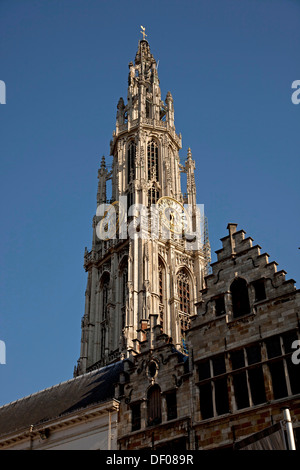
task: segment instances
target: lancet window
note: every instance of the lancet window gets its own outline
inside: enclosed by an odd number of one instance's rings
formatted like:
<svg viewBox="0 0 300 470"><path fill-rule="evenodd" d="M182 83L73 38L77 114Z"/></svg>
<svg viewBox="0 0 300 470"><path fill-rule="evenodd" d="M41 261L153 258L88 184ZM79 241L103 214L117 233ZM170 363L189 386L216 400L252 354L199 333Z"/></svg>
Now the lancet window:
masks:
<svg viewBox="0 0 300 470"><path fill-rule="evenodd" d="M131 181L135 179L135 167L136 149L136 145L134 141L130 141L128 145L127 153L128 171L128 183Z"/></svg>

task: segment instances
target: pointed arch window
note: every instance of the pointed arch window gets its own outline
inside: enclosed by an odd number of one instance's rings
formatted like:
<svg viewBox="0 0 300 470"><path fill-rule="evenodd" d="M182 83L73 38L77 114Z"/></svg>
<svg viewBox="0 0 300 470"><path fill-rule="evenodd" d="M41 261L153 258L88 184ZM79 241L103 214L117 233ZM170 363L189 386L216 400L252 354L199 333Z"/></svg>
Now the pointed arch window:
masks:
<svg viewBox="0 0 300 470"><path fill-rule="evenodd" d="M160 181L159 180L159 175L158 154L158 145L155 140L152 139L148 144L147 148L147 152L148 174L148 180Z"/></svg>
<svg viewBox="0 0 300 470"><path fill-rule="evenodd" d="M135 167L136 149L136 145L134 141L130 141L128 145L127 153L128 171L128 179L127 177L128 183L133 180L135 179Z"/></svg>
<svg viewBox="0 0 300 470"><path fill-rule="evenodd" d="M237 318L250 313L250 306L249 299L247 282L241 278L236 278L232 283L230 289L232 297L233 318Z"/></svg>

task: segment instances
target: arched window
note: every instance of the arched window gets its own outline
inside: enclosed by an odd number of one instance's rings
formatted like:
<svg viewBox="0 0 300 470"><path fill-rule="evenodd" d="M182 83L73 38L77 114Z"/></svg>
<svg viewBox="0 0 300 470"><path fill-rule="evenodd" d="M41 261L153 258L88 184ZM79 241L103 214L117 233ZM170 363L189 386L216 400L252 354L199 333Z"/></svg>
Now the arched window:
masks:
<svg viewBox="0 0 300 470"><path fill-rule="evenodd" d="M128 183L133 180L135 179L135 167L136 147L136 143L135 145L134 141L130 141L128 145L127 153L128 171Z"/></svg>
<svg viewBox="0 0 300 470"><path fill-rule="evenodd" d="M179 315L181 326L181 335L184 336L184 332L188 329L190 324L191 304L191 290L189 277L187 273L183 268L177 273L177 282L179 302Z"/></svg>
<svg viewBox="0 0 300 470"><path fill-rule="evenodd" d="M155 181L159 181L158 154L158 147L157 143L153 140L152 140L148 143L147 150L148 172L148 180Z"/></svg>
<svg viewBox="0 0 300 470"><path fill-rule="evenodd" d="M160 388L158 385L154 385L149 389L147 398L148 402L148 426L156 425L161 423L162 419L161 410L161 393Z"/></svg>
<svg viewBox="0 0 300 470"><path fill-rule="evenodd" d="M241 278L236 278L232 283L230 289L232 295L232 299L233 317L236 318L250 313L250 308L248 292L248 288L247 284L245 280Z"/></svg>

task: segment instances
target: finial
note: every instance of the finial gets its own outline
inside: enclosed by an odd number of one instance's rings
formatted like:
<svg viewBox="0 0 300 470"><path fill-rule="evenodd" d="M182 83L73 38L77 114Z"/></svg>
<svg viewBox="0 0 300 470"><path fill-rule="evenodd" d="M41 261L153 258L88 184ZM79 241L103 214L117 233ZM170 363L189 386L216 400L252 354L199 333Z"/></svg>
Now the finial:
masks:
<svg viewBox="0 0 300 470"><path fill-rule="evenodd" d="M188 148L188 151L187 158L190 159L192 158L192 153L190 148Z"/></svg>
<svg viewBox="0 0 300 470"><path fill-rule="evenodd" d="M143 36L143 40L145 40L145 38L147 35L145 32L145 26L144 28L141 24L141 27L142 31L140 31Z"/></svg>

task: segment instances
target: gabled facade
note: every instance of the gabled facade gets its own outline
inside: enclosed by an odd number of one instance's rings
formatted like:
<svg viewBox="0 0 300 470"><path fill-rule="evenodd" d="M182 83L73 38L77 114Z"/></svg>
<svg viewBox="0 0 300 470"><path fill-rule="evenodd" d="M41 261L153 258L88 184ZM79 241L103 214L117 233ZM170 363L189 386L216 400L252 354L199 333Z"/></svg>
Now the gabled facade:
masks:
<svg viewBox="0 0 300 470"><path fill-rule="evenodd" d="M246 237L243 230L236 231L236 224L228 224L229 235L221 239L223 247L217 251L218 259L212 266L212 274L206 277L206 288L202 290L202 299L197 305L197 314L194 318L188 334L189 351L192 357L195 398L194 430L199 447L207 449L225 446L232 447L233 443L248 435L261 431L282 419L282 408L289 407L299 436L300 392L300 365L296 355L300 342L299 328L300 300L299 290L295 290L295 280L285 278L286 271L277 271L277 262L269 262L269 254L261 252L261 247L253 244L253 239Z"/></svg>
<svg viewBox="0 0 300 470"><path fill-rule="evenodd" d="M192 450L235 449L245 448L250 436L253 442L258 442L258 448L285 449L286 443L283 410L289 407L298 447L300 443L300 410L299 349L300 341L299 328L300 296L294 285L295 280L285 280L285 271L277 271L276 262L269 262L267 253L261 253L260 245L253 245L253 240L242 230L236 231L236 224L228 224L229 234L222 239L223 248L217 251L218 261L212 264L212 273L206 277L201 301L197 303L197 313L192 319L187 335L188 356L184 358L162 331L154 315L152 328L143 332L147 338L137 342L131 361L125 368L126 373L122 378L122 393L119 392L120 412L118 443L120 449L140 449L149 448L153 450L182 449Z"/></svg>

